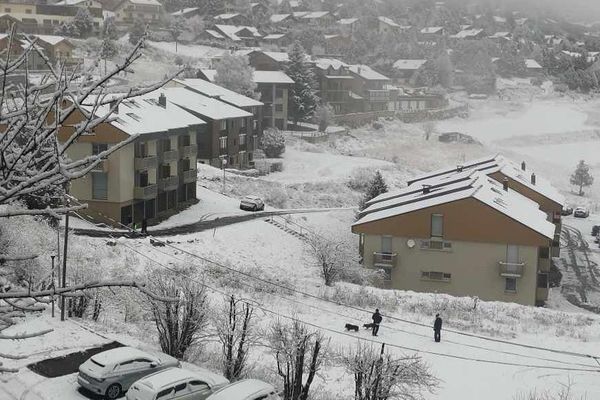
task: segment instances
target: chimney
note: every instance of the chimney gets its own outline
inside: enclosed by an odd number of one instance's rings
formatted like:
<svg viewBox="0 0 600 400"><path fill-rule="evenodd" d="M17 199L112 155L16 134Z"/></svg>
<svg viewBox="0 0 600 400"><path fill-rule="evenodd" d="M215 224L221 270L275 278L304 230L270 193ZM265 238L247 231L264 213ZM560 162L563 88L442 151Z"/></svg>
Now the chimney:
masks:
<svg viewBox="0 0 600 400"><path fill-rule="evenodd" d="M531 184L535 185L536 183L536 177L535 173L532 173L531 176Z"/></svg>
<svg viewBox="0 0 600 400"><path fill-rule="evenodd" d="M114 100L110 102L110 106L111 110L113 107L114 109L113 113L116 114L120 113L119 112L119 108L118 103L116 100Z"/></svg>
<svg viewBox="0 0 600 400"><path fill-rule="evenodd" d="M521 168L524 172L526 169L526 165L525 161L522 161L521 166Z"/></svg>
<svg viewBox="0 0 600 400"><path fill-rule="evenodd" d="M462 172L464 168L464 166L462 165L457 165L456 170L458 172Z"/></svg>
<svg viewBox="0 0 600 400"><path fill-rule="evenodd" d="M166 108L166 97L164 93L161 93L159 96L158 101L158 105L162 107L162 108Z"/></svg>
<svg viewBox="0 0 600 400"><path fill-rule="evenodd" d="M503 180L502 185L503 183L503 189L508 192L509 188L509 182L508 178L505 177Z"/></svg>
<svg viewBox="0 0 600 400"><path fill-rule="evenodd" d="M430 193L431 187L431 185L427 184L423 184L422 186L422 190L423 194L425 194Z"/></svg>

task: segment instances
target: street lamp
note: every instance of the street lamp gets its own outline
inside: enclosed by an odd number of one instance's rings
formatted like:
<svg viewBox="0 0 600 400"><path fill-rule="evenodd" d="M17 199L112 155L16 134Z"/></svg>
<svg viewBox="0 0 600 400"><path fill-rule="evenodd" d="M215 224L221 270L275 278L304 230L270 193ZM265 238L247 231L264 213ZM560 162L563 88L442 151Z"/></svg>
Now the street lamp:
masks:
<svg viewBox="0 0 600 400"><path fill-rule="evenodd" d="M227 160L226 157L223 157L221 160L222 167L223 171L223 184L222 193L225 194L225 169L227 164Z"/></svg>
<svg viewBox="0 0 600 400"><path fill-rule="evenodd" d="M54 292L55 289L55 265L54 261L56 256L55 255L51 255L52 265L52 274L51 272L52 278L52 288ZM55 296L53 292L52 297L51 310L51 315L53 319L55 315Z"/></svg>

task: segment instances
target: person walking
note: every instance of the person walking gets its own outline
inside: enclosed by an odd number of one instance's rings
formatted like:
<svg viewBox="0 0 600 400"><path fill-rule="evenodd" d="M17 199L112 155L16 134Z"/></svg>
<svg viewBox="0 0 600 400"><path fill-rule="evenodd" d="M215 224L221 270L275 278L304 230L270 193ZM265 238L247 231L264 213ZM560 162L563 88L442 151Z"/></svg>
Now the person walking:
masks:
<svg viewBox="0 0 600 400"><path fill-rule="evenodd" d="M379 326L382 320L382 317L380 313L379 314L379 309L376 309L374 314L372 316L373 323L372 334L374 336L378 336Z"/></svg>
<svg viewBox="0 0 600 400"><path fill-rule="evenodd" d="M434 332L434 338L435 342L439 342L442 340L441 339L442 319L439 314L436 314L436 317L433 328Z"/></svg>

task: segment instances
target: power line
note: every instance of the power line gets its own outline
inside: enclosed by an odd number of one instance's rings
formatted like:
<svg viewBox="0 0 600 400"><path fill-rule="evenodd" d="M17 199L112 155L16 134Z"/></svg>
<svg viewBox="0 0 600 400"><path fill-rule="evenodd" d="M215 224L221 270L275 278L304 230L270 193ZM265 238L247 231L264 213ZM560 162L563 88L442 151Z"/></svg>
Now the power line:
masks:
<svg viewBox="0 0 600 400"><path fill-rule="evenodd" d="M528 364L500 361L478 358L455 355L427 350L419 349L394 344L384 343L387 345L394 348L443 357L469 361L510 366L568 371L591 372L600 372L600 370L592 368L588 365L571 363L562 361L546 359L546 361L556 362L564 364L580 365L588 368L573 368L543 365ZM263 305L255 301L251 305L261 310L266 313L272 314L282 318L301 322L306 325L332 333L345 336L372 343L382 344L383 342L377 340L364 338L353 335L346 332L342 332L326 327L282 314L267 308ZM174 269L131 247L121 243L121 245L150 260L156 264L172 272L177 272ZM275 295L283 300L307 306L340 316L346 317L338 313L292 299L281 296ZM230 294L206 284L206 283L190 277L189 279L203 286L216 293L226 296L230 296ZM204 259L194 254L164 243L177 250L197 258ZM161 253L171 257L181 262L182 260L170 254L161 252ZM95 224L79 216L86 222L92 225ZM525 357L532 357L525 355L521 355L514 353L514 355ZM213 260L206 261L215 264ZM275 285L285 288L285 286L279 285ZM481 348L486 350L493 351L490 349ZM113 239L115 237L109 234ZM247 283L241 283L247 285Z"/></svg>

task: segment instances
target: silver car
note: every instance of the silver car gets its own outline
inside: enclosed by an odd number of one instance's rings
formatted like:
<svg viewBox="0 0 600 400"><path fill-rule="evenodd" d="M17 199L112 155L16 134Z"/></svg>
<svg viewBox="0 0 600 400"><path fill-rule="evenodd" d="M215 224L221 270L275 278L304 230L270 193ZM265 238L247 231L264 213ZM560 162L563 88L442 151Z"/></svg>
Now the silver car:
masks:
<svg viewBox="0 0 600 400"><path fill-rule="evenodd" d="M128 390L134 382L148 375L170 367L180 367L179 360L162 353L150 353L131 347L121 347L99 353L91 357L79 367L78 384L96 394L103 395L110 400L115 399Z"/></svg>
<svg viewBox="0 0 600 400"><path fill-rule="evenodd" d="M260 198L256 196L246 196L241 200L240 205L240 209L244 210L255 211L263 211L265 206L264 203L261 198Z"/></svg>

